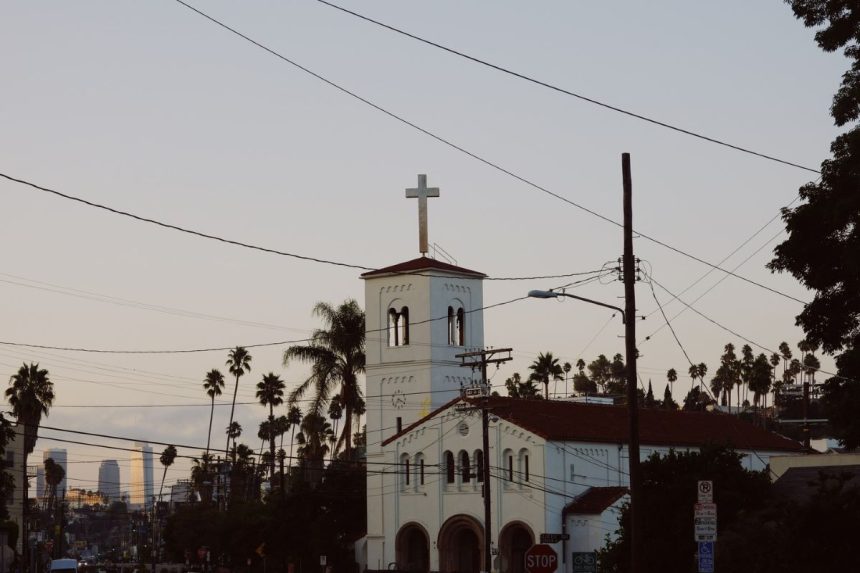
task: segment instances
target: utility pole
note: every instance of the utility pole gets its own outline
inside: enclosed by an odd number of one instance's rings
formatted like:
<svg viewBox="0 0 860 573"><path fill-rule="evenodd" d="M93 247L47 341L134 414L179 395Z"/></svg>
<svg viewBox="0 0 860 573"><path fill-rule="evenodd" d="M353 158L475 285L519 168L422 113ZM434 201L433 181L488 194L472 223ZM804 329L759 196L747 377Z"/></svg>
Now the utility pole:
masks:
<svg viewBox="0 0 860 573"><path fill-rule="evenodd" d="M484 572L491 571L492 554L491 519L490 457L489 452L489 420L488 407L489 391L487 373L487 364L500 364L512 360L511 354L512 348L486 349L458 354L454 357L462 359L461 367L470 367L473 371L480 366L481 371L481 388L464 388L464 397L469 398L479 397L482 414L482 454L483 460L482 469L483 486L482 490L484 505ZM495 356L507 352L507 356Z"/></svg>
<svg viewBox="0 0 860 573"><path fill-rule="evenodd" d="M637 372L635 283L636 279L632 231L632 183L629 153L622 153L623 194L623 272L625 296L625 336L627 393L629 417L629 463L631 535L631 573L640 571L642 540L642 507L640 467L638 398L637 387Z"/></svg>

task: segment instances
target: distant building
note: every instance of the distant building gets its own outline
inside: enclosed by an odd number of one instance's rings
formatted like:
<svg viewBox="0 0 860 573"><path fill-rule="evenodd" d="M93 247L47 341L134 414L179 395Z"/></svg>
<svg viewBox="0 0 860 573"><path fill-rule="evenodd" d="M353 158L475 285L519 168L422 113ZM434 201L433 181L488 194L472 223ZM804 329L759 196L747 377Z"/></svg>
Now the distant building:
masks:
<svg viewBox="0 0 860 573"><path fill-rule="evenodd" d="M134 445L135 450L131 455L131 459L130 480L129 484L130 492L130 503L135 506L148 507L151 505L154 492L153 487L153 451L151 446L145 443L135 442Z"/></svg>
<svg viewBox="0 0 860 573"><path fill-rule="evenodd" d="M109 503L116 501L120 501L120 470L117 460L105 460L101 462L99 470L98 485L98 489Z"/></svg>
<svg viewBox="0 0 860 573"><path fill-rule="evenodd" d="M71 488L66 495L66 501L71 509L79 509L85 506L103 505L105 503L105 499L101 492L96 492L75 488Z"/></svg>
<svg viewBox="0 0 860 573"><path fill-rule="evenodd" d="M50 458L54 460L54 462L62 467L65 472L65 474L68 478L67 450L63 448L51 448L43 452L43 462ZM57 485L56 496L61 499L65 496L67 488L67 480L65 476L62 481ZM44 484L44 494L46 498L48 495L48 485L46 481ZM37 475L37 496L38 492L38 472Z"/></svg>
<svg viewBox="0 0 860 573"><path fill-rule="evenodd" d="M194 494L191 481L189 480L179 480L170 487L170 497L169 499L171 510L173 510L177 507L185 505L191 502Z"/></svg>

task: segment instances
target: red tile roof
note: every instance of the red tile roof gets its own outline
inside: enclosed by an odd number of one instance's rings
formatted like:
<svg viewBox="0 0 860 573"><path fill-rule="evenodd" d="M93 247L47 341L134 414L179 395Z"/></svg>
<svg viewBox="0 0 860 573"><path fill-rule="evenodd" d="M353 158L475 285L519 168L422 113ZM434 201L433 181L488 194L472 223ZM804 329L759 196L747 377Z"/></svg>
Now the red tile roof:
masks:
<svg viewBox="0 0 860 573"><path fill-rule="evenodd" d="M613 486L611 487L592 487L572 501L564 508L563 513L568 514L599 515L611 506L622 497L628 493L628 487Z"/></svg>
<svg viewBox="0 0 860 573"><path fill-rule="evenodd" d="M389 274L416 273L423 271L442 271L453 274L465 275L470 277L481 278L486 277L485 274L426 257L422 257L387 267L366 272L361 275L362 278L367 278Z"/></svg>
<svg viewBox="0 0 860 573"><path fill-rule="evenodd" d="M489 406L493 414L548 440L561 441L576 441L619 444L628 442L629 426L627 406L616 406L585 404L563 401L494 397L489 399ZM656 409L639 409L640 444L647 446L699 447L709 443L730 445L741 450L803 451L799 443L741 420L737 416L712 412L691 412ZM452 405L455 400L436 410L387 440L384 444L408 432Z"/></svg>

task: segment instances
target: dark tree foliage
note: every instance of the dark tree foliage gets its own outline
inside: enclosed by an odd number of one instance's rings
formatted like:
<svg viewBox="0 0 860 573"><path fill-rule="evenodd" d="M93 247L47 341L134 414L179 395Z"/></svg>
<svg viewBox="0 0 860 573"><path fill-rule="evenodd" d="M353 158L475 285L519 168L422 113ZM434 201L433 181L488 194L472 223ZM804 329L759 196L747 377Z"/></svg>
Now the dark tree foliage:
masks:
<svg viewBox="0 0 860 573"><path fill-rule="evenodd" d="M642 494L640 510L643 514L643 553L640 570L667 573L688 573L695 570L693 561L696 545L693 538L694 524L693 509L697 499L697 480L710 480L714 482L714 500L718 507L718 531L728 529L742 513L762 508L769 496L771 486L767 473L743 470L740 455L725 447L707 446L700 452L672 452L662 457L653 455L642 463ZM629 570L629 509L626 504L621 511L619 537L615 542L608 542L600 554L601 572L623 573Z"/></svg>
<svg viewBox="0 0 860 573"><path fill-rule="evenodd" d="M860 571L860 553L856 548L856 532L860 530L860 488L846 486L845 478L837 474L820 474L817 493L806 503L800 504L785 500L775 500L763 509L741 516L729 530L720 533L716 558L717 570L727 573L807 573L813 571Z"/></svg>
<svg viewBox="0 0 860 573"><path fill-rule="evenodd" d="M824 50L830 52L842 49L852 63L834 97L831 112L837 126L854 125L831 143L832 157L822 162L820 180L801 186L800 195L804 202L796 208L782 210L789 238L775 249L775 257L769 264L770 270L789 273L815 292L814 298L797 317L797 324L803 328L809 341L831 354L837 354L836 362L839 375L850 380L832 378L825 385L833 427L845 445L852 448L860 445L860 389L860 253L860 128L856 124L860 111L860 4L854 0L788 0L795 14L808 27L816 28L815 41Z"/></svg>

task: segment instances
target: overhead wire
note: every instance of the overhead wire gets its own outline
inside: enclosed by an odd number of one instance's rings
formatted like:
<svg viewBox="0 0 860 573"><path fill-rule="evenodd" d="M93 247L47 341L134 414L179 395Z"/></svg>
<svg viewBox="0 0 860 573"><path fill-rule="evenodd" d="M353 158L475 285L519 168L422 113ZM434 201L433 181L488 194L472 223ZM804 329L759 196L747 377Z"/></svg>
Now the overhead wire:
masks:
<svg viewBox="0 0 860 573"><path fill-rule="evenodd" d="M722 146L754 156L810 172L821 173L818 170L734 144L636 113L575 92L570 91L545 81L540 80L521 72L517 72L505 67L471 55L374 19L326 0L316 0L321 4L435 48L514 77L551 90L624 115L686 135L711 143Z"/></svg>
<svg viewBox="0 0 860 573"><path fill-rule="evenodd" d="M624 227L621 223L550 190L463 147L400 116L321 75L246 35L234 28L182 0L174 1L207 20L252 44L309 75L401 123L410 127L439 142L468 156L535 189L577 208L617 227ZM717 269L738 279L799 303L806 304L806 302L776 289L730 271L685 251L639 231L635 231L640 237L707 266Z"/></svg>

